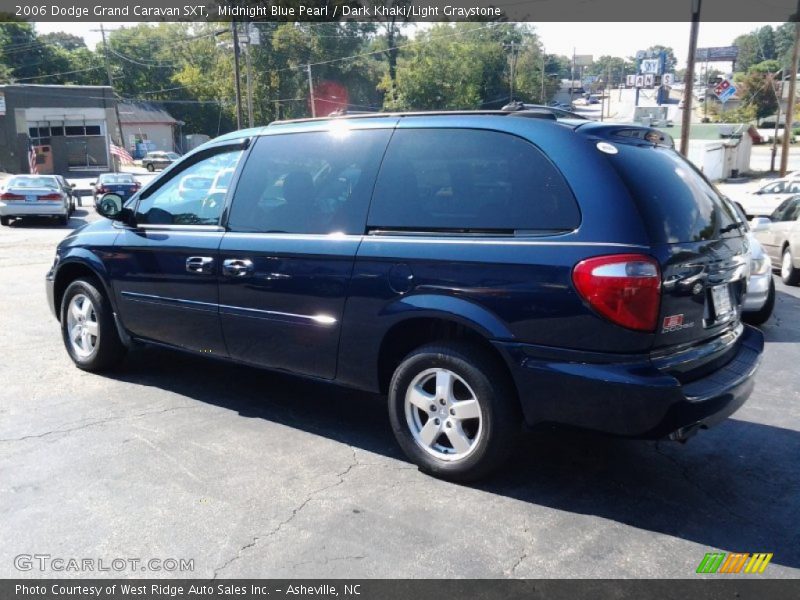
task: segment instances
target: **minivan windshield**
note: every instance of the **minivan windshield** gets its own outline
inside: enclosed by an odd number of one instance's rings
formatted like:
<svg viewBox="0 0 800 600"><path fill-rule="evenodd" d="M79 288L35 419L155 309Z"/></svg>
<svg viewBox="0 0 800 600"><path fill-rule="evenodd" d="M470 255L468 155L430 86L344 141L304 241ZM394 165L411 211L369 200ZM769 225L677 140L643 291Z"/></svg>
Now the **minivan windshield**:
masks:
<svg viewBox="0 0 800 600"><path fill-rule="evenodd" d="M626 184L644 219L653 243L678 243L702 241L741 235L741 224L730 203L723 198L699 170L674 150L668 148L649 146L615 144L618 154L607 154L608 159Z"/></svg>

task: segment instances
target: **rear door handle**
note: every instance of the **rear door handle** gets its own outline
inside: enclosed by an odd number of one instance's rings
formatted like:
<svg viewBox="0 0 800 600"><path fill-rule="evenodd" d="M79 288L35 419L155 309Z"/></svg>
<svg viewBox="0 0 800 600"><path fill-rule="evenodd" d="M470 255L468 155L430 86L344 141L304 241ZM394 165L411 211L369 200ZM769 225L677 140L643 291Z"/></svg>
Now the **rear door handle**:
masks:
<svg viewBox="0 0 800 600"><path fill-rule="evenodd" d="M241 277L249 275L253 272L253 262L249 259L227 259L223 261L223 275L231 277Z"/></svg>
<svg viewBox="0 0 800 600"><path fill-rule="evenodd" d="M191 273L202 274L209 274L213 273L214 259L211 257L194 256L186 258L186 271Z"/></svg>

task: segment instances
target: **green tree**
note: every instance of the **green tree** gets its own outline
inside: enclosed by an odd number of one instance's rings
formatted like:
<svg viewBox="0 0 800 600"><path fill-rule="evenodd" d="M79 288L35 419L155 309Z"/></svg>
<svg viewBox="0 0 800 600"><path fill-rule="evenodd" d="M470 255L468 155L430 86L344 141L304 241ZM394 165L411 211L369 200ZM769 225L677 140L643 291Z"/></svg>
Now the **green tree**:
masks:
<svg viewBox="0 0 800 600"><path fill-rule="evenodd" d="M754 115L758 119L774 114L778 106L776 94L777 73L780 69L779 61L775 60L767 60L750 67L746 74L738 76L735 80L740 87L739 96L742 100L742 108L751 111Z"/></svg>
<svg viewBox="0 0 800 600"><path fill-rule="evenodd" d="M511 52L519 50L515 72L515 96L523 100L539 100L541 92L541 57L538 39L530 25L500 23L495 25L462 22L450 24L441 23L419 33L412 44L403 49L398 65L396 98L387 98L383 106L388 109L463 109L502 104L509 98L510 90Z"/></svg>

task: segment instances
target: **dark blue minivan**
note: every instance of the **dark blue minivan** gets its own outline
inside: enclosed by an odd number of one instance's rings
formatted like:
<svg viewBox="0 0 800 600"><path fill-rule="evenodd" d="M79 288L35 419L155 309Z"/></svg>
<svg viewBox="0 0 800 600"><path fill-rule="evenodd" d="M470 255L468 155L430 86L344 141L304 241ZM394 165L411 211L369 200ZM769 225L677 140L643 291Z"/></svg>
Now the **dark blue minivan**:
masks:
<svg viewBox="0 0 800 600"><path fill-rule="evenodd" d="M67 351L78 368L93 371L115 366L133 342L146 342L386 394L393 431L406 454L425 471L456 481L483 477L508 457L525 425L556 423L631 437L682 440L732 414L750 395L763 348L761 333L741 323L741 302L749 274L749 246L737 213L659 131L630 125L558 120L546 113L522 112L386 114L277 123L220 137L187 154L125 203L107 196L97 208L106 218L75 231L59 245L47 286L50 305L60 322Z"/></svg>

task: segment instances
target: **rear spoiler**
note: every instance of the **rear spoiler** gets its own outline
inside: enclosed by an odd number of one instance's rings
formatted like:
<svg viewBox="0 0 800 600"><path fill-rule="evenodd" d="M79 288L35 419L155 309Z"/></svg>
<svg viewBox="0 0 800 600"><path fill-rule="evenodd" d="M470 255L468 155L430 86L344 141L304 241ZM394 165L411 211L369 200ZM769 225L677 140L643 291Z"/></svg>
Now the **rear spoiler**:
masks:
<svg viewBox="0 0 800 600"><path fill-rule="evenodd" d="M648 145L671 148L675 147L673 138L668 134L658 129L631 124L609 124L590 122L578 125L575 129L607 141L615 141L621 143L632 143L638 145Z"/></svg>

